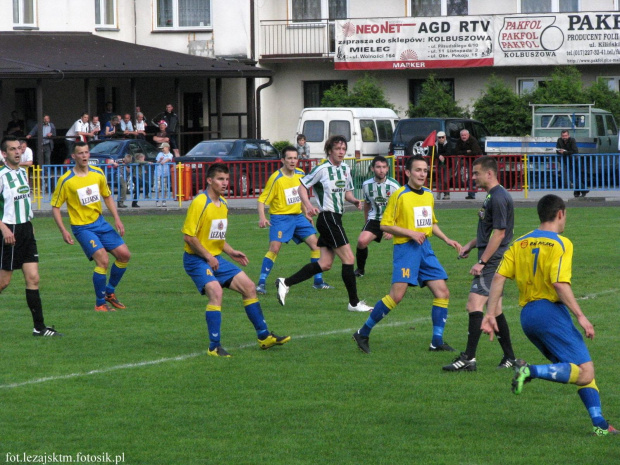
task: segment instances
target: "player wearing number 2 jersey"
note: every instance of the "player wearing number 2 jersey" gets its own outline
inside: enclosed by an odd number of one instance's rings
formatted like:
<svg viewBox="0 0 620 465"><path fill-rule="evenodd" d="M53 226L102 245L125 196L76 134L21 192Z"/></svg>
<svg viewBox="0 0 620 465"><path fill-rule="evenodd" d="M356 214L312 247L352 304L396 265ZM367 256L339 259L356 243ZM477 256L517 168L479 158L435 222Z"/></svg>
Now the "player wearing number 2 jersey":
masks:
<svg viewBox="0 0 620 465"><path fill-rule="evenodd" d="M60 208L66 201L72 232L88 259L95 261L93 280L96 298L95 311L106 312L126 308L115 296L115 289L124 274L130 259L130 252L122 237L124 233L124 226L118 215L115 203L103 172L98 168L89 166L90 154L88 144L81 142L75 144L72 156L76 165L59 179L51 201L53 217L66 243L73 245L74 241L63 223ZM116 231L102 216L101 198L115 219ZM112 254L116 259L111 268L109 280L107 282L107 271L109 263L108 252Z"/></svg>

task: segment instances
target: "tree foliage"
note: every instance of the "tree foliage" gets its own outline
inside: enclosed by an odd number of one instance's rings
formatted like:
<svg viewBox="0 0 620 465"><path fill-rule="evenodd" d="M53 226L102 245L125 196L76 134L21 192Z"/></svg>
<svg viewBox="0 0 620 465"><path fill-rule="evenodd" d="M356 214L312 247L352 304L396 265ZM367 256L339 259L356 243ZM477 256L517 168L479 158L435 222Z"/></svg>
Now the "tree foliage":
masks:
<svg viewBox="0 0 620 465"><path fill-rule="evenodd" d="M545 81L532 92L530 97L532 103L541 104L580 104L589 103L587 94L583 89L583 84L581 78L581 74L577 68L573 66L556 67L551 76L551 80Z"/></svg>
<svg viewBox="0 0 620 465"><path fill-rule="evenodd" d="M607 82L600 78L595 83L586 90L586 95L587 93L589 103L594 103L596 108L600 108L611 112L614 116L617 122L620 121L620 93L610 89Z"/></svg>
<svg viewBox="0 0 620 465"><path fill-rule="evenodd" d="M357 81L350 92L344 85L339 84L333 86L325 92L321 102L321 107L351 107L374 108L389 108L394 109L394 105L386 99L383 89L377 79L367 73Z"/></svg>
<svg viewBox="0 0 620 465"><path fill-rule="evenodd" d="M494 75L492 75L487 83L484 94L475 101L474 108L473 117L483 123L489 130L492 135L503 136L522 136L531 133L531 113L528 104L529 95L525 97L520 97L502 80Z"/></svg>
<svg viewBox="0 0 620 465"><path fill-rule="evenodd" d="M467 117L467 111L456 103L446 85L440 81L436 79L434 74L430 74L426 80L422 85L422 89L420 93L420 97L417 105L409 104L408 116L412 117Z"/></svg>

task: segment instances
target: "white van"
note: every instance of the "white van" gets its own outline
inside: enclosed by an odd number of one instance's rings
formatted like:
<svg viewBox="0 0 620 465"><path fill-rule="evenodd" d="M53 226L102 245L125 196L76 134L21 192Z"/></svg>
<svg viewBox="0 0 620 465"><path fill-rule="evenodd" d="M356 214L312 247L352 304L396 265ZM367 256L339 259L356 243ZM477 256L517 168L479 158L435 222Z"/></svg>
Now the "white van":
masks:
<svg viewBox="0 0 620 465"><path fill-rule="evenodd" d="M393 110L385 108L307 108L301 111L297 130L297 134L304 134L310 148L311 158L325 158L324 145L327 139L334 135L343 135L347 141L347 152L346 157L365 158L381 155L387 155L395 126L399 118Z"/></svg>

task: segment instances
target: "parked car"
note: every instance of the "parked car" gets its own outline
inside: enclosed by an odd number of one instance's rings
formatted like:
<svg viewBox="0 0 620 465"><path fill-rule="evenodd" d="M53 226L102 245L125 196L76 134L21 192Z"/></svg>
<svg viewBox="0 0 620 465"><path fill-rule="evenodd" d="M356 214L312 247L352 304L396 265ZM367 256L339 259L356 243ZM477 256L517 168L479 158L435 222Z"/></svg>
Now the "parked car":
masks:
<svg viewBox="0 0 620 465"><path fill-rule="evenodd" d="M184 156L175 158L175 162L187 164L191 167L193 189L194 193L207 188L206 175L209 164L216 162L227 163L230 170L229 189L233 195L248 195L258 189L263 187L271 173L280 167L280 154L267 140L251 139L221 139L200 142ZM272 163L263 163L270 160Z"/></svg>
<svg viewBox="0 0 620 465"><path fill-rule="evenodd" d="M466 129L478 140L480 146L484 151L486 137L490 135L484 124L476 120L460 118L410 118L400 120L395 129L391 144L389 149L390 153L396 156L410 156L416 151L425 155L427 151L423 150L421 145L427 136L435 130L445 132L449 143L452 149L454 149L459 138L461 130Z"/></svg>

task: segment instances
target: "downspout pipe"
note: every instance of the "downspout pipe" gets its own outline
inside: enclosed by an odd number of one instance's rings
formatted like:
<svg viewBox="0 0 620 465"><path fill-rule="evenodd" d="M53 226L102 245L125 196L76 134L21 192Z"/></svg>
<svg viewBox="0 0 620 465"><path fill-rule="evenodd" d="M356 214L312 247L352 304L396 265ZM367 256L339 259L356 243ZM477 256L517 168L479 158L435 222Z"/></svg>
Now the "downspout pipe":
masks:
<svg viewBox="0 0 620 465"><path fill-rule="evenodd" d="M274 77L270 76L267 82L257 87L256 92L256 119L257 135L257 139L262 139L262 120L261 115L262 111L261 104L261 91L266 88L273 84L273 78Z"/></svg>

